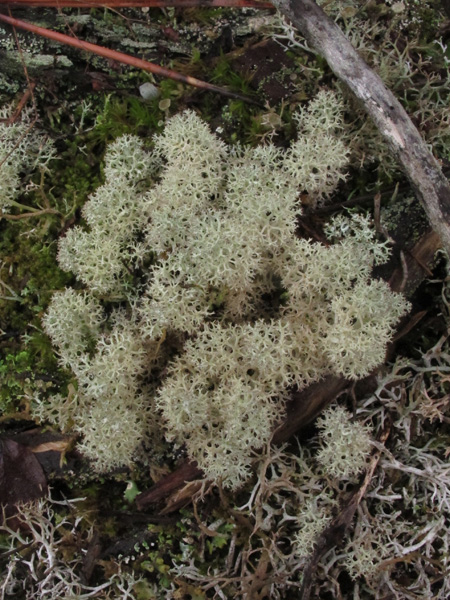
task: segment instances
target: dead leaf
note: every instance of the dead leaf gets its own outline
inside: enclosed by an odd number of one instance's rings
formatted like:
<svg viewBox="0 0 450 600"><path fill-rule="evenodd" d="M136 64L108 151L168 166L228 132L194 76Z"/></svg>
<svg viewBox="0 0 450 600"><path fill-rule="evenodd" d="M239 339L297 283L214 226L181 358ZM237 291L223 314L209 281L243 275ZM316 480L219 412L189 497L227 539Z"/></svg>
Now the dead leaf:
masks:
<svg viewBox="0 0 450 600"><path fill-rule="evenodd" d="M47 495L47 481L41 466L31 450L25 446L9 439L2 439L0 442L0 504L4 505L5 509L4 514L7 518L14 515L15 511L15 506L19 503L23 503L32 501Z"/></svg>
<svg viewBox="0 0 450 600"><path fill-rule="evenodd" d="M50 451L64 452L69 446L72 442L72 438L66 438L66 439L39 444L39 445L31 448L33 453L40 453Z"/></svg>

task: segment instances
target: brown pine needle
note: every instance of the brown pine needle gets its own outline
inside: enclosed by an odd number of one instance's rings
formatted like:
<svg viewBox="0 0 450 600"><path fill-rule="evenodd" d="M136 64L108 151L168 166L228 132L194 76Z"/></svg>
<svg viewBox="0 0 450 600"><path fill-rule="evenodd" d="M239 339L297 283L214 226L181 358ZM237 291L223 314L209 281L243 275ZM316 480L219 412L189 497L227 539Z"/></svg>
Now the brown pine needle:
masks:
<svg viewBox="0 0 450 600"><path fill-rule="evenodd" d="M48 7L59 8L65 7L84 8L113 8L136 7L160 7L164 8L173 7L229 7L265 9L274 9L273 5L269 2L257 0L7 0L1 3L6 6Z"/></svg>
<svg viewBox="0 0 450 600"><path fill-rule="evenodd" d="M96 54L105 58L133 66L148 72L208 91L215 92L234 99L239 99L253 104L257 104L257 102L246 96L231 91L225 88L219 87L190 76L186 76L170 69L165 68L145 60L141 59L88 42L23 21L0 13L0 21L15 27L26 30L41 36L54 40L63 44L72 46L85 51Z"/></svg>

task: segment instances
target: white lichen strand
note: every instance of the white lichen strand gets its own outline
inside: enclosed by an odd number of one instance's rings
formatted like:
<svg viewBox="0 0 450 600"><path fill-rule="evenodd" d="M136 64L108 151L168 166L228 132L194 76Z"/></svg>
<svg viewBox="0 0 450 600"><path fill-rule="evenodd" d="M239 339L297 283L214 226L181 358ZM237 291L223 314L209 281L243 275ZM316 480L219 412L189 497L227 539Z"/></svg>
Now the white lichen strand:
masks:
<svg viewBox="0 0 450 600"><path fill-rule="evenodd" d="M83 558L95 539L94 528L80 509L76 512L76 503L85 499L57 500L49 496L27 503L18 503L15 507L14 518L7 514L3 505L0 530L8 551L4 553L4 568L0 585L0 595L2 599L18 597L28 600L86 600L93 598L132 600L136 598L133 588L141 579L128 571L123 570L121 561L116 562L113 572L97 585L88 585L83 573ZM21 555L24 547L29 550L26 556Z"/></svg>
<svg viewBox="0 0 450 600"><path fill-rule="evenodd" d="M82 211L89 228L74 227L60 243L58 260L63 268L73 271L89 290L85 292L66 291L54 299L43 323L61 353L61 361L72 369L78 381L78 397L71 420L84 437L80 447L101 471L129 463L161 414L168 440L184 445L208 477L234 489L248 477L254 450L268 443L275 423L281 419L290 386L301 388L331 373L357 379L381 362L396 321L409 307L403 297L392 293L385 282L369 280L373 265L386 259L390 250L377 240L367 217L338 218L328 227L329 246L295 238L300 193L305 191L315 198L329 195L343 176L348 153L339 137L342 108L335 95L323 92L297 117L301 136L285 153L270 144L255 149L229 149L192 110L170 118L163 133L156 137L149 153L133 136L118 139L106 153L105 183L94 193ZM111 310L114 301L127 302L127 308ZM90 318L79 317L84 310L93 312ZM81 329L69 327L76 317ZM170 349L172 360L162 359ZM106 301L105 317L99 306Z"/></svg>
<svg viewBox="0 0 450 600"><path fill-rule="evenodd" d="M331 522L332 514L332 510L335 504L332 499L328 497L326 493L321 493L307 498L301 508L301 514L298 519L298 530L294 538L294 548L295 553L299 558L304 557L309 557L313 552L318 537Z"/></svg>
<svg viewBox="0 0 450 600"><path fill-rule="evenodd" d="M343 129L343 118L344 106L342 101L331 91L320 91L307 108L301 109L294 117L299 129L300 134L297 140L291 146L284 161L285 167L297 185L309 195L312 204L330 196L340 181L346 178L343 170L348 164L350 153L343 140L339 139L336 134Z"/></svg>
<svg viewBox="0 0 450 600"><path fill-rule="evenodd" d="M19 118L12 120L14 112L14 107L11 105L0 108L0 210L6 214L16 202L20 193L24 191L25 183L33 171L38 168L45 168L50 160L54 157L55 151L52 141L37 130L30 110L25 109Z"/></svg>

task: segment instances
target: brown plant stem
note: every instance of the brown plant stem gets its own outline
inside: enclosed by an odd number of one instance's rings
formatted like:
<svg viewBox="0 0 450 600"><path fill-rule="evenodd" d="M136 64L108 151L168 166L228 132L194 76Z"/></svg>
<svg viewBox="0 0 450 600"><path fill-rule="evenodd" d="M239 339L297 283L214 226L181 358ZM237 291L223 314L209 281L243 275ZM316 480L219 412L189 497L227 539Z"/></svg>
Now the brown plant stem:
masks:
<svg viewBox="0 0 450 600"><path fill-rule="evenodd" d="M33 97L34 88L36 84L31 82L30 82L29 86L23 95L16 108L14 112L7 121L7 125L11 125L17 121L20 115L23 110L29 99Z"/></svg>
<svg viewBox="0 0 450 600"><path fill-rule="evenodd" d="M10 7L24 7L83 8L114 8L137 7L159 7L163 8L174 7L184 8L195 7L229 7L265 9L274 9L272 3L258 0L6 0L0 4Z"/></svg>
<svg viewBox="0 0 450 600"><path fill-rule="evenodd" d="M313 0L274 0L274 5L286 16L305 38L312 48L325 58L335 75L345 83L362 103L365 110L369 114L394 155L399 161L417 196L421 200L431 225L439 235L443 246L450 254L450 184L442 172L438 162L431 153L403 107L391 91L387 89L379 76L371 70L346 38L340 29Z"/></svg>
<svg viewBox="0 0 450 600"><path fill-rule="evenodd" d="M93 53L108 59L127 64L162 77L167 78L208 91L217 93L235 99L239 99L254 104L258 103L248 97L211 84L190 76L186 76L170 69L165 68L145 60L141 59L85 41L26 22L0 13L0 21L15 27L26 30L41 36L48 38L66 45L72 46L90 53Z"/></svg>
<svg viewBox="0 0 450 600"><path fill-rule="evenodd" d="M29 212L20 214L14 214L4 213L0 211L0 222L2 219L14 221L40 216L47 214L53 214L60 215L61 213L54 209L48 208L43 209L33 209L33 212Z"/></svg>

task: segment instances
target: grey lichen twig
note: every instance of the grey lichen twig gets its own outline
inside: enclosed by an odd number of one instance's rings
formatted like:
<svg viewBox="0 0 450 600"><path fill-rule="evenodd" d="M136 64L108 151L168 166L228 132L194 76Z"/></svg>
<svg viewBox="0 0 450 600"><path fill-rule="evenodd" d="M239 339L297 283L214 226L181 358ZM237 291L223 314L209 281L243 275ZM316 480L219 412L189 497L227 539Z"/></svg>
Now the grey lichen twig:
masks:
<svg viewBox="0 0 450 600"><path fill-rule="evenodd" d="M417 195L424 207L431 225L439 235L445 249L450 253L450 184L432 154L404 109L391 91L387 89L379 76L371 70L346 38L340 29L313 0L274 0L273 4L289 19L315 50L325 58L333 71L351 90L362 103L366 111L370 115L395 156L401 164Z"/></svg>

